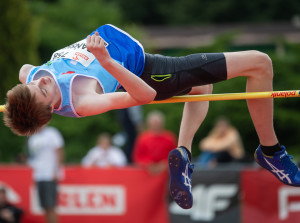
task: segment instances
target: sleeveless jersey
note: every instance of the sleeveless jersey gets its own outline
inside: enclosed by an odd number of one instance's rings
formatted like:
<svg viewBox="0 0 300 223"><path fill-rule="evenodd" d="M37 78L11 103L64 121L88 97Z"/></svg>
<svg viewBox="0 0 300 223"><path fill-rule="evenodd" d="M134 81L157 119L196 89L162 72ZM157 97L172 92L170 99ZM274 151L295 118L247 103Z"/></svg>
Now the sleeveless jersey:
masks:
<svg viewBox="0 0 300 223"><path fill-rule="evenodd" d="M103 68L93 54L88 51L86 47L86 39L80 41L53 53L50 61L40 66L33 68L29 73L26 83L28 83L41 77L47 75L51 75L59 87L61 94L61 104L58 108L54 110L54 113L64 116L73 117L80 117L75 110L72 103L72 82L76 76L83 76L96 79L102 88L104 94L116 91L120 86L119 82L109 73ZM144 69L145 61L145 55L143 47L138 41L122 30L112 25L103 25L97 29L101 38L105 41L105 45L112 59L113 59L130 71L140 77ZM91 35L95 33L94 31Z"/></svg>

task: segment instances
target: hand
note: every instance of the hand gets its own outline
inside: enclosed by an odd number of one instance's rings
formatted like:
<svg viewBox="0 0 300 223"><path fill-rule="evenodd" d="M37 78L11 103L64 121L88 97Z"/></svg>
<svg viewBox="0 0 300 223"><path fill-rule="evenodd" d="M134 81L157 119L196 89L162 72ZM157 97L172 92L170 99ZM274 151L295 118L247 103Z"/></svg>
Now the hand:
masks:
<svg viewBox="0 0 300 223"><path fill-rule="evenodd" d="M0 215L2 218L8 222L12 222L14 221L14 217L12 211L11 211L8 209L3 209L0 213Z"/></svg>
<svg viewBox="0 0 300 223"><path fill-rule="evenodd" d="M166 169L167 171L167 165L166 163L162 161L163 162L156 163L152 163L148 165L148 169L147 167L149 173L153 175L157 175L165 171Z"/></svg>
<svg viewBox="0 0 300 223"><path fill-rule="evenodd" d="M98 32L94 32L96 33L91 36L89 35L86 40L87 49L92 53L93 53L101 65L106 62L110 60L111 58L105 46L104 41L101 37L100 37Z"/></svg>

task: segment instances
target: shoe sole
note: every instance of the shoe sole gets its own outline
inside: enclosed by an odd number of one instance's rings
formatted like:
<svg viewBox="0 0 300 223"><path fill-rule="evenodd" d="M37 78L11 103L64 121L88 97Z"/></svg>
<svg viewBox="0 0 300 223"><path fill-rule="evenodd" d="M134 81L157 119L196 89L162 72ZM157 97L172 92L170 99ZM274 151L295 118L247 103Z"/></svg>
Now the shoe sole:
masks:
<svg viewBox="0 0 300 223"><path fill-rule="evenodd" d="M183 168L180 161L182 156L181 157L181 153L177 150L172 150L169 155L168 159L170 175L170 183L169 187L171 195L173 199L178 205L184 209L188 209L192 207L193 201L192 196L189 191L187 193L187 189L186 187L182 182L177 180L176 176L182 176L182 170L185 170L185 165Z"/></svg>

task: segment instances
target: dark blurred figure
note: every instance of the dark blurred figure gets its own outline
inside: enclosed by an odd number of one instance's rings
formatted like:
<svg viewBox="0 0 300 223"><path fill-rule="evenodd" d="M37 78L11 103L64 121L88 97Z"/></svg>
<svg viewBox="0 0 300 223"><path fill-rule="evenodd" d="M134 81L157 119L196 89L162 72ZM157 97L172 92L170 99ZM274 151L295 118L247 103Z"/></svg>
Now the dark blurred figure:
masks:
<svg viewBox="0 0 300 223"><path fill-rule="evenodd" d="M6 191L4 187L0 187L0 223L16 223L20 222L21 217L23 213L23 211L7 202Z"/></svg>
<svg viewBox="0 0 300 223"><path fill-rule="evenodd" d="M221 116L217 121L214 127L207 137L202 140L199 144L199 149L202 150L197 163L198 163L200 167L213 167L217 164L222 163L226 163L236 161L241 161L244 156L244 150L240 135L238 131L231 124L227 118Z"/></svg>
<svg viewBox="0 0 300 223"><path fill-rule="evenodd" d="M153 111L148 114L146 122L147 130L139 135L136 142L134 147L133 160L135 163L146 167L151 173L156 174L160 173L167 170L168 166L168 156L169 152L177 146L176 141L177 141L175 136L172 132L165 130L165 118L163 114L159 111Z"/></svg>
<svg viewBox="0 0 300 223"><path fill-rule="evenodd" d="M124 153L120 148L113 146L111 142L111 138L110 134L106 133L101 133L98 138L96 146L89 150L89 151L86 156L82 159L82 165L86 167L120 167L125 166L127 162L126 157Z"/></svg>
<svg viewBox="0 0 300 223"><path fill-rule="evenodd" d="M14 156L14 164L19 165L27 165L27 156L22 152L18 153Z"/></svg>
<svg viewBox="0 0 300 223"><path fill-rule="evenodd" d="M129 163L131 163L132 153L135 141L138 133L141 131L142 127L142 106L133 106L135 107L131 107L124 109L117 110L117 114L119 121L121 124L125 135L126 141L124 149L128 162Z"/></svg>

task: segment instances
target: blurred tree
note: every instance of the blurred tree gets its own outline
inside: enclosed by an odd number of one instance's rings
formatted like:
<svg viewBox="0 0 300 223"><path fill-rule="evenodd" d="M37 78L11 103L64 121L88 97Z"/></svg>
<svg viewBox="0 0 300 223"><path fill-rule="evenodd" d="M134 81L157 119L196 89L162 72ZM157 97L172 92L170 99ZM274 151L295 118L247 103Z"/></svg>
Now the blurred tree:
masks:
<svg viewBox="0 0 300 223"><path fill-rule="evenodd" d="M0 1L0 34L0 53L1 80L0 83L0 103L5 104L5 97L7 90L8 90L19 82L18 77L19 69L25 62L35 64L38 62L37 49L38 42L37 41L36 24L33 20L33 18L29 10L28 5L26 0L12 0L8 1ZM24 142L24 138L15 136L1 122L0 127L0 160L7 160L22 149L22 145ZM0 114L0 115L2 119L2 114Z"/></svg>
<svg viewBox="0 0 300 223"><path fill-rule="evenodd" d="M300 13L300 1L296 0L288 0L284 1L280 0L255 0L251 1L245 0L166 0L129 0L125 1L121 0L112 0L118 3L124 12L125 18L131 21L140 24L147 25L160 24L158 25L173 24L192 24L215 23L242 22L259 22L290 21L293 15Z"/></svg>
<svg viewBox="0 0 300 223"><path fill-rule="evenodd" d="M24 60L28 63L37 63L37 44L38 46L36 31L36 24L34 23L32 15L30 13L26 0L12 0L10 1L0 1L0 8L1 11L0 16L0 24L1 22L0 31L0 42L2 43L0 46L1 53L0 56L0 64L2 72L0 86L1 92L0 94L1 98L0 100L3 104L6 91L16 84L18 81L18 75L20 66L24 64Z"/></svg>
<svg viewBox="0 0 300 223"><path fill-rule="evenodd" d="M53 3L36 0L32 0L30 5L35 18L39 24L39 33L40 39L39 52L43 62L49 59L54 51L78 41L84 38L96 28L103 24L110 23L120 27L124 22L122 19L122 15L118 7L115 3L104 2L103 0L91 0L87 1L79 0L57 0Z"/></svg>

